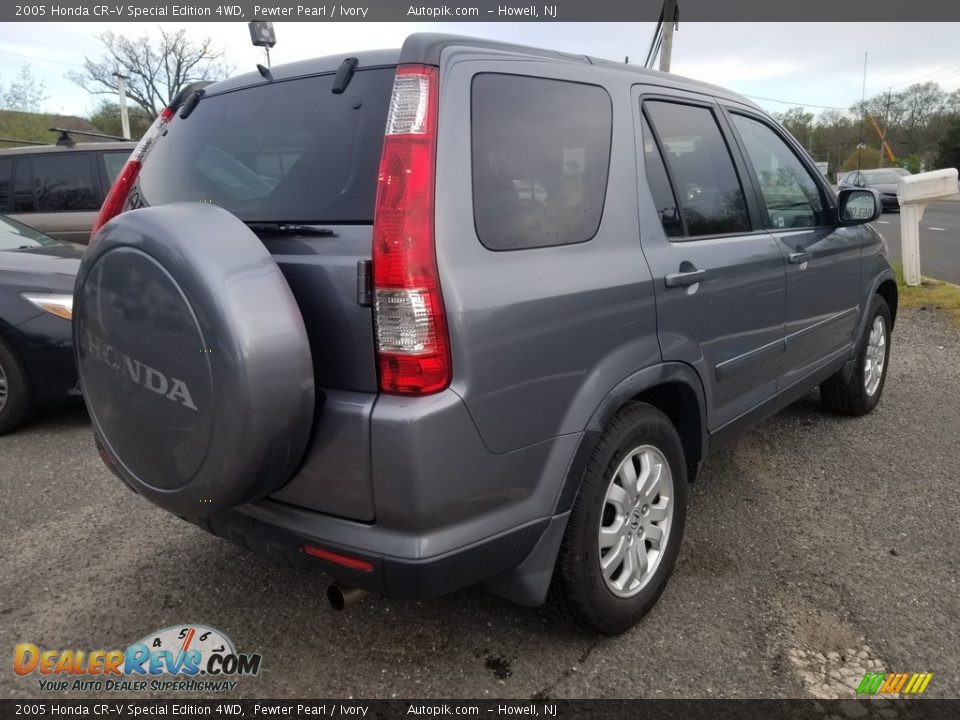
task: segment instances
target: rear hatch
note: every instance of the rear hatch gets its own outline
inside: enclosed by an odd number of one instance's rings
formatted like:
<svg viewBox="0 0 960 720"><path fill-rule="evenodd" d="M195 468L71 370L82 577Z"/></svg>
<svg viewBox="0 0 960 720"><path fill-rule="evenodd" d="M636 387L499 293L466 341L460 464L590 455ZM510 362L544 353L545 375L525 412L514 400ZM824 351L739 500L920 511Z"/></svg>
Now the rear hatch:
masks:
<svg viewBox="0 0 960 720"><path fill-rule="evenodd" d="M208 86L199 102L189 111L178 110L146 158L124 209L184 202L208 202L225 209L252 228L279 265L299 305L310 341L317 391L317 413L313 438L300 472L275 497L294 504L355 519L374 519L369 462L369 417L378 387L372 310L358 301L358 261L370 260L377 175L396 66L396 52L362 53L353 72L344 72L344 56L329 57L244 76Z"/></svg>
<svg viewBox="0 0 960 720"><path fill-rule="evenodd" d="M202 99L185 118L176 115L146 159L127 208L185 202L208 202L222 207L252 227L279 264L298 301L310 337L318 388L377 392L372 312L357 303L357 261L369 258L378 169L395 66L358 67L341 94L333 92L340 57L314 61L307 76L271 80L256 73L207 88ZM289 226L320 226L299 231Z"/></svg>

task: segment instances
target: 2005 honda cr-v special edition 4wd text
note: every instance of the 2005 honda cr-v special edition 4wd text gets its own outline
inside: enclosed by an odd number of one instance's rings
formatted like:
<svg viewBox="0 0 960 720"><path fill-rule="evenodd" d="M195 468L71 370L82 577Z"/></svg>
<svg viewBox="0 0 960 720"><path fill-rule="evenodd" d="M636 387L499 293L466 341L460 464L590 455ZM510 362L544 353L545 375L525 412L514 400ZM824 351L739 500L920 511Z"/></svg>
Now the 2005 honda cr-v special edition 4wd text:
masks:
<svg viewBox="0 0 960 720"><path fill-rule="evenodd" d="M158 118L112 186L78 275L74 304L75 345L82 384L102 459L126 484L152 502L220 536L283 562L324 568L343 587L407 598L432 598L476 583L526 606L543 603L550 589L578 623L599 633L622 633L653 607L676 563L685 524L687 487L712 448L819 386L824 406L853 416L871 411L882 393L898 300L881 236L866 224L880 213L879 197L869 188L833 192L799 144L755 105L718 87L594 58L450 36L417 34L399 49L309 60L184 90Z"/></svg>

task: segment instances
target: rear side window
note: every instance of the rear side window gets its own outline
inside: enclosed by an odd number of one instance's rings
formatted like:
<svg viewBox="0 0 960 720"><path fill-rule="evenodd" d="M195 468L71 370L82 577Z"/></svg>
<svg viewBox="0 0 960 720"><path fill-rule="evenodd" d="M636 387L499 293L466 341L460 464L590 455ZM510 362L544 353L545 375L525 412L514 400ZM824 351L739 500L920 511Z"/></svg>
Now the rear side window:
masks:
<svg viewBox="0 0 960 720"><path fill-rule="evenodd" d="M176 116L145 162L140 174L134 206L191 201L214 203L247 222L372 223L378 170L395 68L358 70L342 94L332 94L334 74L261 84L241 90L206 96L186 119Z"/></svg>
<svg viewBox="0 0 960 720"><path fill-rule="evenodd" d="M0 213L7 211L10 198L12 167L12 160L8 158L0 158Z"/></svg>
<svg viewBox="0 0 960 720"><path fill-rule="evenodd" d="M35 210L39 212L82 211L98 210L100 203L100 194L95 185L90 153L60 153L57 152L33 156L33 185Z"/></svg>
<svg viewBox="0 0 960 720"><path fill-rule="evenodd" d="M130 151L123 151L121 152L104 152L101 157L103 175L105 183L108 188L112 185L130 155Z"/></svg>
<svg viewBox="0 0 960 720"><path fill-rule="evenodd" d="M693 236L736 233L750 230L745 197L728 148L712 111L704 107L661 101L648 101L643 104L649 120L658 135L673 181L687 235Z"/></svg>
<svg viewBox="0 0 960 720"><path fill-rule="evenodd" d="M14 168L13 191L13 212L31 212L35 210L35 205L32 184L32 156L20 156L16 158Z"/></svg>
<svg viewBox="0 0 960 720"><path fill-rule="evenodd" d="M683 235L683 228L677 203L669 179L663 159L646 118L641 116L641 120L644 150L645 166L647 181L652 196L663 228L668 237L677 237Z"/></svg>
<svg viewBox="0 0 960 720"><path fill-rule="evenodd" d="M479 240L490 250L512 250L579 243L591 239L599 228L606 192L612 129L612 107L608 93L600 87L564 81L490 73L477 75L473 80L471 103L472 125L472 176L475 223Z"/></svg>

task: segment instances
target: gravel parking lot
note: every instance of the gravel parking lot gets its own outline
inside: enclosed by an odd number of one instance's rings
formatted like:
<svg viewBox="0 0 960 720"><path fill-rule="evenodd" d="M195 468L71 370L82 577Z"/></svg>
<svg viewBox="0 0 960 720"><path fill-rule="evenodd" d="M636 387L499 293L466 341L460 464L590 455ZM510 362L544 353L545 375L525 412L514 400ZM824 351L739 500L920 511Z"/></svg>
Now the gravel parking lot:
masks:
<svg viewBox="0 0 960 720"><path fill-rule="evenodd" d="M815 393L721 450L693 488L687 534L675 576L657 608L642 624L620 638L595 639L559 622L554 609L524 610L474 588L431 603L406 603L372 596L339 615L326 606L322 575L274 566L159 510L125 489L100 463L81 407L50 413L0 443L0 648L7 658L18 641L56 649L122 647L156 629L193 621L224 630L243 652L263 653L262 674L240 682L236 694L246 697L850 697L866 669L935 673L926 696L960 697L960 493L955 472L960 452L960 331L936 311L903 311L898 321L885 396L872 416L856 420L822 414ZM6 663L0 674L0 697L40 696L36 678L16 679Z"/></svg>

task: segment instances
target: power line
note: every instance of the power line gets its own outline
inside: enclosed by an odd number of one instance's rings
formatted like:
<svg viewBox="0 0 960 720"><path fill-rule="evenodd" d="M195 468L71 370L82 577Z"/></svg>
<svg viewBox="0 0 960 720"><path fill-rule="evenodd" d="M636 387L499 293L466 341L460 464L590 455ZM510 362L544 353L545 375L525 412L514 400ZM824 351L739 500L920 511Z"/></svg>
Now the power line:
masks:
<svg viewBox="0 0 960 720"><path fill-rule="evenodd" d="M951 69L960 67L959 63L954 63L939 69L922 74L911 79L892 84L888 87L899 87L900 85L911 84L918 80L932 76Z"/></svg>
<svg viewBox="0 0 960 720"><path fill-rule="evenodd" d="M0 50L0 54L21 58L38 62L43 62L78 68L82 68L85 66L73 63L28 55Z"/></svg>

